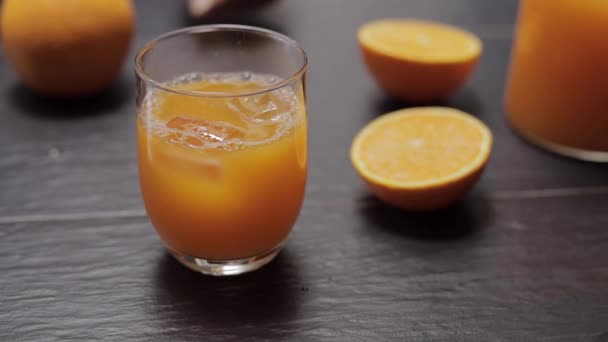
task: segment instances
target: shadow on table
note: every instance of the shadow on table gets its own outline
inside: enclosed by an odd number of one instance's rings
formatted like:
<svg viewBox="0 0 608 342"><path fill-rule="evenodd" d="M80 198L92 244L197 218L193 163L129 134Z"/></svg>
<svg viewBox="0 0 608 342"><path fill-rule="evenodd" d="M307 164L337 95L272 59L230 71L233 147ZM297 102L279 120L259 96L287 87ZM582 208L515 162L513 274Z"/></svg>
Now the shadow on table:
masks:
<svg viewBox="0 0 608 342"><path fill-rule="evenodd" d="M252 336L272 338L272 331L261 327L265 325L284 325L293 320L297 313L302 288L298 286L300 283L297 266L287 250L283 250L271 263L254 272L238 276L221 278L203 275L190 270L177 262L173 257L166 253L159 261L155 282L156 288L155 296L157 301L154 307L155 315L175 328L197 331L204 329L221 329L226 332L238 328L240 334L250 326ZM287 332L282 330L281 337ZM264 336L257 336L263 332Z"/></svg>
<svg viewBox="0 0 608 342"><path fill-rule="evenodd" d="M123 105L127 101L131 101L135 102L133 86L124 78L120 78L107 89L97 95L80 98L70 99L63 99L47 97L36 93L22 83L15 83L10 89L8 93L8 100L25 113L40 118L54 120L69 120L105 114L110 112Z"/></svg>
<svg viewBox="0 0 608 342"><path fill-rule="evenodd" d="M446 100L428 103L415 104L407 103L383 94L377 95L375 100L371 100L371 107L369 112L373 115L373 118L383 114L405 108L421 106L443 106L455 108L479 117L481 110L481 104L479 98L472 88L464 88Z"/></svg>
<svg viewBox="0 0 608 342"><path fill-rule="evenodd" d="M447 208L427 213L417 213L391 207L383 203L371 194L366 195L361 198L359 212L361 216L372 229L380 229L398 235L419 240L432 241L440 241L464 239L470 237L487 226L492 214L488 199L484 200L483 196L478 193L473 196L468 196L464 199Z"/></svg>

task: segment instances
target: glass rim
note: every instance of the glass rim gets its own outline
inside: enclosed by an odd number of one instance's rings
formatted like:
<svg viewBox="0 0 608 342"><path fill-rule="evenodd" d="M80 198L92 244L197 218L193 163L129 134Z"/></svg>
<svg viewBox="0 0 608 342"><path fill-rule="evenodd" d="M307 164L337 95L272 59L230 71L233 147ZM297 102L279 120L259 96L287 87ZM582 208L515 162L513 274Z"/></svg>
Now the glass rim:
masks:
<svg viewBox="0 0 608 342"><path fill-rule="evenodd" d="M308 58L303 48L293 39L281 33L271 30L255 26L231 24L209 24L205 25L192 26L167 32L158 36L144 44L138 51L135 57L134 66L136 75L145 81L162 90L188 96L216 98L250 96L263 94L283 87L301 79L307 69L308 63ZM301 53L303 60L302 66L288 77L279 82L268 85L253 91L229 93L186 90L165 84L155 79L146 73L143 67L143 59L146 53L152 49L161 41L186 34L206 33L216 31L233 31L253 33L257 33L285 43L291 46Z"/></svg>

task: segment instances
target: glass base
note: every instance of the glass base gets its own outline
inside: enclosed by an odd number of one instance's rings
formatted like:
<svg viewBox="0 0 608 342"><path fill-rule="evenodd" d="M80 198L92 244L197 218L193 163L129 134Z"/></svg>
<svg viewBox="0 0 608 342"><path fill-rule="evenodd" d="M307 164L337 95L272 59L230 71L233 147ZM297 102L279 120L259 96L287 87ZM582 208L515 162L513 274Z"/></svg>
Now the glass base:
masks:
<svg viewBox="0 0 608 342"><path fill-rule="evenodd" d="M205 274L215 276L229 276L242 274L256 270L266 264L273 260L275 256L279 253L281 246L278 246L270 251L257 256L242 259L228 260L208 260L187 256L173 250L169 249L170 252L180 263L193 270Z"/></svg>
<svg viewBox="0 0 608 342"><path fill-rule="evenodd" d="M566 146L551 142L520 130L511 123L511 127L521 136L526 140L544 149L557 154L568 157L585 161L604 163L608 163L608 151L599 151L587 150Z"/></svg>

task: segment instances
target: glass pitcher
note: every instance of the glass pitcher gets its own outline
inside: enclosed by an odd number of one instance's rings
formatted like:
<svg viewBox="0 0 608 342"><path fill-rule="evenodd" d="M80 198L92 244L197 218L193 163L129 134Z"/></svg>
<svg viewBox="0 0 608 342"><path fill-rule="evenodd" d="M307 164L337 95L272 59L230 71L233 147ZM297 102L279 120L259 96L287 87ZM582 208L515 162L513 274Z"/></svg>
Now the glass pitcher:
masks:
<svg viewBox="0 0 608 342"><path fill-rule="evenodd" d="M509 123L525 138L551 151L579 159L603 162L608 162L608 0L521 0L508 80L506 86L505 107Z"/></svg>

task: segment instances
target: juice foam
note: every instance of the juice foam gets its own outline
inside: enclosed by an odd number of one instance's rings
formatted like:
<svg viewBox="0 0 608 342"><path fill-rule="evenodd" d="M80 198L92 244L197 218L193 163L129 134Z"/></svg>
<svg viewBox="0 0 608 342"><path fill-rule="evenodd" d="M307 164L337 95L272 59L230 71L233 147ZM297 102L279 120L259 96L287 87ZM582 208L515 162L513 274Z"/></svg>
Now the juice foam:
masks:
<svg viewBox="0 0 608 342"><path fill-rule="evenodd" d="M259 92L279 82L279 78L273 75L257 74L246 72L237 73L214 73L210 74L196 73L185 74L165 83L165 85L190 93L191 97L167 93L160 97L158 93L165 90L155 90L148 93L139 112L139 116L149 133L164 139L168 142L196 149L212 149L235 150L268 143L275 141L288 134L302 119L299 112L298 97L295 91L288 86L265 92ZM198 111L168 113L164 107L171 107L173 99L180 101L200 101ZM212 121L206 111L224 112L224 116ZM250 94L245 96L233 95L243 93Z"/></svg>

